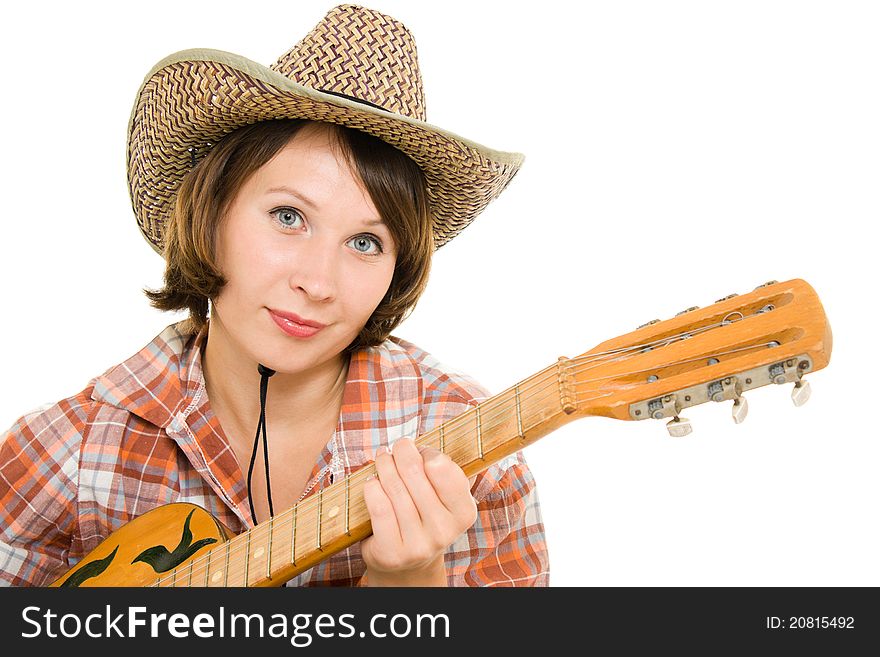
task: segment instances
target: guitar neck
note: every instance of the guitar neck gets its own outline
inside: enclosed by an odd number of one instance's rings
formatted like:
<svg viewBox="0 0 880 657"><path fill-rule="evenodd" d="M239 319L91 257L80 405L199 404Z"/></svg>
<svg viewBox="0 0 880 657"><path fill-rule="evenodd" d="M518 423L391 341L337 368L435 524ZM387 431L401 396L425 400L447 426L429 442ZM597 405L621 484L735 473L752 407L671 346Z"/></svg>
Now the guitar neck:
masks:
<svg viewBox="0 0 880 657"><path fill-rule="evenodd" d="M218 546L198 559L182 565L162 577L157 584L161 586L278 586L334 554L369 536L373 530L363 496L364 484L375 471L374 464L370 463L285 511ZM448 455L471 477L579 416L566 358L420 436L415 443L435 448Z"/></svg>

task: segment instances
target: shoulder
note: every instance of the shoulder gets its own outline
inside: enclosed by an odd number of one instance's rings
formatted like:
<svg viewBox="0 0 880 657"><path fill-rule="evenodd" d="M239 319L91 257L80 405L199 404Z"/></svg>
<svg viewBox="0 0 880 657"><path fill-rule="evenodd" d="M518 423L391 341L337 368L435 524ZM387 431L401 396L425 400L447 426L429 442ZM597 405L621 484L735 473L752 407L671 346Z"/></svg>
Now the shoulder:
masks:
<svg viewBox="0 0 880 657"><path fill-rule="evenodd" d="M91 398L94 387L94 379L81 392L54 403L45 404L26 413L13 423L9 429L3 447L4 451L16 445L20 451L33 452L36 457L38 451L45 455L53 455L56 461L65 451L72 452L77 449L85 427L94 410L96 402Z"/></svg>
<svg viewBox="0 0 880 657"><path fill-rule="evenodd" d="M58 461L65 453L77 452L90 424L97 420L123 422L138 411L128 402L127 395L135 388L149 393L148 387L142 380L149 369L171 371L176 369L187 336L180 334L175 325L171 325L139 352L95 377L79 392L56 402L42 405L26 413L16 420L6 433L2 448L7 451L11 449L21 453L41 448L46 456Z"/></svg>
<svg viewBox="0 0 880 657"><path fill-rule="evenodd" d="M20 417L8 430L0 445L0 502L5 514L0 540L10 540L10 532L18 531L23 534L49 532L49 526L70 525L74 514L70 509L77 495L80 463L86 427L96 404L91 398L92 383L78 394L33 410Z"/></svg>
<svg viewBox="0 0 880 657"><path fill-rule="evenodd" d="M414 344L392 336L379 345L354 351L351 356L346 395L346 407L350 419L374 420L380 415L405 428L404 434L419 435L433 428L441 422L456 416L483 401L488 395L487 391L471 377L444 364L429 352Z"/></svg>
<svg viewBox="0 0 880 657"><path fill-rule="evenodd" d="M373 423L381 415L386 421L401 427L402 435L419 435L434 428L439 423L454 417L475 406L489 395L485 389L469 376L444 364L425 350L401 338L392 337L376 346L357 350L351 353L343 412L351 420Z"/></svg>
<svg viewBox="0 0 880 657"><path fill-rule="evenodd" d="M468 405L474 405L488 398L489 392L471 376L445 363L424 349L412 343L397 337L391 337L382 344L386 349L393 350L403 355L417 372L424 385L424 396L426 400L437 399L458 400Z"/></svg>

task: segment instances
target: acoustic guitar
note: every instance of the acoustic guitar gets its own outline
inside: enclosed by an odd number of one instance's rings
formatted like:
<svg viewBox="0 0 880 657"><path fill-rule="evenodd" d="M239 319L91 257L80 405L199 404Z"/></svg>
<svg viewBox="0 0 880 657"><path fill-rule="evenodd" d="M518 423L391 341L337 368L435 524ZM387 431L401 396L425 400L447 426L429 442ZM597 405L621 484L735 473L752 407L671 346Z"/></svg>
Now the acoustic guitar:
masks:
<svg viewBox="0 0 880 657"><path fill-rule="evenodd" d="M703 309L691 307L666 320L654 320L574 358L561 357L557 362L419 437L416 444L432 446L449 455L469 477L577 418L599 416L629 421L666 420L670 435L678 437L690 434L690 423L680 415L685 408L705 403L731 401L733 419L740 424L748 413L744 392L770 384L793 383L792 398L796 406L804 403L810 394L805 375L828 365L832 346L832 331L817 293L804 280L796 279L780 283L772 280L743 295L732 294ZM364 482L376 471L371 463L284 511L237 536L197 504L174 503L158 507L116 530L51 586L259 587L280 585L337 552L371 535L371 526L363 495Z"/></svg>

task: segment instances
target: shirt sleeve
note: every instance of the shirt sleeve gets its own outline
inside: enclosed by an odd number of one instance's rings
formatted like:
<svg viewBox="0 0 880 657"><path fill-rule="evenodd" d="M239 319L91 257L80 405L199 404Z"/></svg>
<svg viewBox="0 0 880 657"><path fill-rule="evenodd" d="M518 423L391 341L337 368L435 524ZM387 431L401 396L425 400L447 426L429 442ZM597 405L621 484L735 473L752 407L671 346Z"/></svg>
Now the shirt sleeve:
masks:
<svg viewBox="0 0 880 657"><path fill-rule="evenodd" d="M521 453L517 452L476 476L471 490L477 502L478 515L475 524L448 548L445 558L449 586L549 586L549 558L535 481Z"/></svg>
<svg viewBox="0 0 880 657"><path fill-rule="evenodd" d="M38 586L50 584L67 570L67 557L76 523L77 472L82 433L89 400L78 396L24 416L14 423L0 443L0 586Z"/></svg>

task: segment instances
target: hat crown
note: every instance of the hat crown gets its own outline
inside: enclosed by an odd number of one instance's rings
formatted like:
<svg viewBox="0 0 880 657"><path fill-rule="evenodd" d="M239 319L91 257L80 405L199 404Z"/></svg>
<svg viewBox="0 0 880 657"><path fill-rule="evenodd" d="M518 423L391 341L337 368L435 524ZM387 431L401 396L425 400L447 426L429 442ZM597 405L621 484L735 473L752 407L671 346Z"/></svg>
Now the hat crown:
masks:
<svg viewBox="0 0 880 657"><path fill-rule="evenodd" d="M402 23L377 11L354 5L341 5L334 8L299 42L269 67L300 85L320 91L341 95L376 106L382 109L422 121L426 120L424 93L414 37Z"/></svg>

